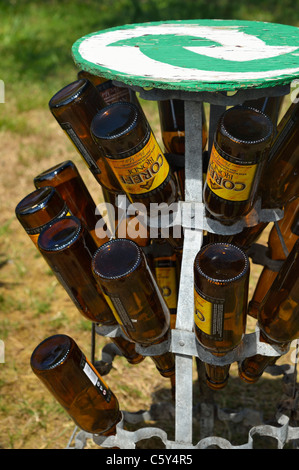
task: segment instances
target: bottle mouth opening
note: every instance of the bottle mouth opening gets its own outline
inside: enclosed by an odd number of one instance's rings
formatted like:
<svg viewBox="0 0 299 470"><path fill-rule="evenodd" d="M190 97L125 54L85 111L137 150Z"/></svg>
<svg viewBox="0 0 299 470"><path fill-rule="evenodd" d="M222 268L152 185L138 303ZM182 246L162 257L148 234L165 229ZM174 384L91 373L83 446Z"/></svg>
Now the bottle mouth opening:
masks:
<svg viewBox="0 0 299 470"><path fill-rule="evenodd" d="M108 140L116 139L125 135L129 132L136 126L139 115L138 108L133 103L127 102L116 102L107 106L98 112L92 121L91 126L91 132L95 138L105 141Z"/></svg>
<svg viewBox="0 0 299 470"><path fill-rule="evenodd" d="M252 107L239 105L228 109L223 114L220 120L220 126L222 133L234 142L252 145L264 142L270 139L273 133L273 125L269 117L261 111ZM238 125L236 128L236 122Z"/></svg>
<svg viewBox="0 0 299 470"><path fill-rule="evenodd" d="M90 82L86 79L82 78L71 83L67 85L60 90L50 99L49 104L50 108L58 108L64 106L77 99L85 90L89 86Z"/></svg>
<svg viewBox="0 0 299 470"><path fill-rule="evenodd" d="M50 187L45 187L36 189L21 200L16 207L16 213L20 215L26 215L33 214L38 211L42 209L46 206L48 202L56 193L55 188L48 186Z"/></svg>
<svg viewBox="0 0 299 470"><path fill-rule="evenodd" d="M46 180L60 173L64 170L69 167L74 167L74 165L72 161L71 160L67 160L67 161L62 162L55 165L37 175L34 179L34 183L35 182Z"/></svg>
<svg viewBox="0 0 299 470"><path fill-rule="evenodd" d="M140 249L136 243L131 240L123 238L117 238L119 239L114 239L107 242L97 249L93 257L92 264L92 268L95 274L101 278L108 280L113 280L122 278L130 274L137 268L141 261L141 254Z"/></svg>
<svg viewBox="0 0 299 470"><path fill-rule="evenodd" d="M58 334L45 339L36 347L31 356L31 360L30 362L33 369L42 371L45 370L50 370L55 368L64 362L68 355L71 348L71 339L68 335Z"/></svg>
<svg viewBox="0 0 299 470"><path fill-rule="evenodd" d="M78 238L82 230L82 225L80 221L77 217L73 216L65 216L54 222L49 226L45 227L39 236L38 241L38 245L40 249L44 251L55 252L60 251L68 247L74 243Z"/></svg>
<svg viewBox="0 0 299 470"><path fill-rule="evenodd" d="M249 259L245 252L238 247L227 243L210 243L212 244L205 245L199 252L195 259L195 266L197 270L204 278L210 282L216 283L221 285L225 285L238 280L246 274L249 268ZM200 255L204 255L209 250L212 254L212 249L214 252L212 258L204 262L200 263ZM216 253L215 249L219 251Z"/></svg>

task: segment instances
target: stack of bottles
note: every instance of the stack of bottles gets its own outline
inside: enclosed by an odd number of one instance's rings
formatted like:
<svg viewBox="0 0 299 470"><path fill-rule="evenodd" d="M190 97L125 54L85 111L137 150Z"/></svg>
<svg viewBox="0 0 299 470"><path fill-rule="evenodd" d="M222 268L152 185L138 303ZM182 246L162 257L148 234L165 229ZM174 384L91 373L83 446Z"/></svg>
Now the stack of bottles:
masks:
<svg viewBox="0 0 299 470"><path fill-rule="evenodd" d="M60 127L67 135L99 185L100 192L112 215L112 222L103 217L73 161L59 162L34 177L32 192L24 197L16 207L16 216L81 315L93 324L117 329L117 335L108 337L132 366L145 360L147 348L156 347L158 354L148 354L161 376L170 379L173 393L175 388L175 356L169 349L171 330L175 328L183 243L183 234L179 237L170 230L166 237L162 224L154 238L151 234L148 211L163 204L167 207L184 199L185 177L184 171L185 133L184 102L180 100L163 100L158 102L163 151L135 94L126 88L117 87L109 80L80 71L76 80L58 91L49 102L50 111ZM203 198L207 216L227 226L247 217L259 197L263 207L278 207L284 209L284 216L278 224L288 250L281 250L274 225L269 237L269 258L280 261L279 269L270 273L266 266L258 282L252 299L248 299L250 264L247 252L268 224L260 220L255 226L246 226L242 232L230 236L206 232L194 262L194 329L196 340L215 357L222 357L239 346L245 334L247 313L257 319L260 330L260 341L277 344L284 348L295 338L299 338L298 307L298 191L296 178L298 163L298 104L293 104L277 126L277 116L282 103L282 97L252 101L227 109L220 118L210 154L207 149L207 123L203 107L202 146L198 153L203 155ZM87 358L73 339L66 335L60 334L47 338L35 348L31 358L32 369L79 427L88 432L107 436L113 434L121 417L118 400L93 364ZM249 382L256 381L273 357L256 356L246 359L239 365L240 377ZM228 381L230 364L218 365L205 363L206 383L213 390L223 389ZM136 214L143 215L143 232L135 237L126 230L135 220ZM125 212L119 219L119 197L135 207L135 214Z"/></svg>

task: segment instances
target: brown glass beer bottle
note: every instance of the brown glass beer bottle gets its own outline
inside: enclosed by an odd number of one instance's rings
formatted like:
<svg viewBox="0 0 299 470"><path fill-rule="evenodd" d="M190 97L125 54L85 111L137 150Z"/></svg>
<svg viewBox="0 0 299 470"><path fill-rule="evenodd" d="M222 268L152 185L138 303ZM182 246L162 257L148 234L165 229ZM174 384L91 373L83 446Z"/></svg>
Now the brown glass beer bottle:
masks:
<svg viewBox="0 0 299 470"><path fill-rule="evenodd" d="M166 152L171 154L182 155L184 161L185 149L185 122L184 101L177 99L171 99L169 100L162 100L158 101L158 107L162 139ZM202 106L202 152L205 148L207 143L207 126L204 108L201 104L198 104ZM184 167L173 172L176 173L178 180L182 197L184 199L185 185L185 172Z"/></svg>
<svg viewBox="0 0 299 470"><path fill-rule="evenodd" d="M120 185L130 201L142 203L148 210L150 203L166 203L170 205L178 200L177 185L168 163L157 142L146 118L134 104L126 102L114 103L98 112L91 124L91 133L102 153L106 156L106 160L117 178Z"/></svg>
<svg viewBox="0 0 299 470"><path fill-rule="evenodd" d="M57 92L49 101L49 107L52 114L62 129L70 139L87 165L93 175L100 185L114 192L121 192L118 182L106 163L105 159L91 137L90 132L90 127L92 120L99 110L103 108L105 104L95 86L89 80L81 79L73 82L67 85Z"/></svg>
<svg viewBox="0 0 299 470"><path fill-rule="evenodd" d="M238 364L238 371L239 375L244 382L252 384L256 382L261 376L267 367L270 366L278 360L279 356L268 356L260 354L255 355L247 358ZM273 342L268 338L260 330L259 341L262 343L279 346L281 350L287 352L288 347L288 343L284 344L280 344Z"/></svg>
<svg viewBox="0 0 299 470"><path fill-rule="evenodd" d="M298 222L299 212L299 197L296 200L291 202L286 206L284 216L278 223L278 228L284 241L286 249L290 252L298 238L299 234ZM269 266L265 266L262 271L258 280L252 297L248 306L248 314L254 318L257 318L259 308L264 298L277 275L279 271ZM279 235L277 231L276 225L273 225L268 238L268 255L271 260L284 261L287 256L281 243Z"/></svg>
<svg viewBox="0 0 299 470"><path fill-rule="evenodd" d="M249 260L244 251L234 245L219 243L204 245L197 255L194 262L194 317L196 338L202 346L216 356L221 357L236 348L242 340L245 331L247 307L249 272ZM207 383L209 387L216 390L224 387L228 381L230 364L222 365L205 364L206 369Z"/></svg>
<svg viewBox="0 0 299 470"><path fill-rule="evenodd" d="M150 234L150 230L147 224L147 219L136 210L134 211L128 210L128 206L119 202L118 197L125 198L125 195L117 195L104 189L103 193L104 201L104 210L108 217L109 221L109 226L111 229L111 238L124 238L133 239L139 246L144 247L149 246L151 241Z"/></svg>
<svg viewBox="0 0 299 470"><path fill-rule="evenodd" d="M158 285L169 309L170 315L170 327L175 329L178 296L179 276L179 271L177 255L175 251L167 241L163 241L162 243L157 243L152 240L152 245L153 271Z"/></svg>
<svg viewBox="0 0 299 470"><path fill-rule="evenodd" d="M229 243L240 247L245 251L249 250L253 243L257 242L257 241L268 224L268 222L260 222L253 226L244 227L242 231L236 234L225 235L214 233L207 232L207 241L210 243Z"/></svg>
<svg viewBox="0 0 299 470"><path fill-rule="evenodd" d="M130 96L130 92L128 88L115 86L111 80L100 76L91 74L85 71L81 70L77 75L78 79L86 79L91 81L96 87L103 101L105 106L106 106L114 102L127 101L131 101Z"/></svg>
<svg viewBox="0 0 299 470"><path fill-rule="evenodd" d="M107 435L115 434L117 424L121 419L118 400L109 387L72 338L63 334L59 334L47 338L38 345L34 350L31 357L31 367L34 373L65 410L79 428L89 433Z"/></svg>
<svg viewBox="0 0 299 470"><path fill-rule="evenodd" d="M272 138L273 126L269 118L264 114L257 110L240 106L235 106L225 111L219 121L210 157L203 194L204 202L209 213L214 217L224 223L232 223L237 219L249 213L255 203L259 183L264 164L265 164Z"/></svg>
<svg viewBox="0 0 299 470"><path fill-rule="evenodd" d="M284 95L280 96L275 96L263 97L251 100L246 100L243 104L243 106L249 107L257 109L265 114L270 118L275 129L276 129L280 111L285 97Z"/></svg>
<svg viewBox="0 0 299 470"><path fill-rule="evenodd" d="M91 265L92 257L98 247L87 230L77 217L72 216L60 219L42 231L38 240L38 246L41 253L49 265L59 282L65 290L82 316L87 319L95 323L108 326L117 325L114 315L104 297L102 292L98 287L91 270ZM109 338L115 342L123 354L129 362L134 363L140 362L144 357L136 353L134 343L126 341L126 349L123 348L124 341L118 342L118 338Z"/></svg>
<svg viewBox="0 0 299 470"><path fill-rule="evenodd" d="M169 100L164 100L158 101L158 107L162 139L166 152L181 155L185 155L185 126L184 105L184 101L176 99Z"/></svg>
<svg viewBox="0 0 299 470"><path fill-rule="evenodd" d="M55 188L51 187L44 187L35 190L24 197L16 206L15 211L16 216L26 232L37 248L37 241L40 233L47 225L57 219L68 215L72 215L67 205Z"/></svg>
<svg viewBox="0 0 299 470"><path fill-rule="evenodd" d="M115 221L115 232L116 238L124 238L131 239L136 242L139 246L144 247L149 246L151 241L150 234L150 229L147 225L148 221L146 216L130 204L126 206L118 202L119 198L124 198L124 195L120 195L116 200L116 208L115 212L116 216Z"/></svg>
<svg viewBox="0 0 299 470"><path fill-rule="evenodd" d="M34 178L34 183L36 188L47 186L53 186L60 193L61 197L65 200L73 215L79 218L84 224L93 237L97 244L100 245L109 240L111 234L109 233L106 225L101 215L96 209L96 205L79 172L75 164L71 161L67 160L52 167L42 172Z"/></svg>
<svg viewBox="0 0 299 470"><path fill-rule="evenodd" d="M274 345L279 346L283 349L288 347L289 343L299 338L299 240L297 240L291 252L283 264L262 303L258 313L258 323L260 330L261 341ZM239 373L241 378L245 381L251 383L256 382L262 374L267 366L277 357L258 355L247 358L239 365Z"/></svg>
<svg viewBox="0 0 299 470"><path fill-rule="evenodd" d="M181 155L185 155L185 124L184 101L177 99L173 99L169 100L164 100L158 101L158 108L160 120L160 124L163 144L164 144L166 152ZM202 150L205 149L207 141L207 125L204 110L203 108L202 131Z"/></svg>
<svg viewBox="0 0 299 470"><path fill-rule="evenodd" d="M92 122L91 133L102 151L119 181L130 202L141 205L140 211L154 218L162 214L169 217L171 205L173 210L178 200L177 183L168 163L157 142L145 116L138 107L131 103L124 102L120 103L114 103L99 112ZM175 228L171 227L165 231L161 226L158 230L157 237L167 238L174 248L180 250L183 243L183 237L175 235Z"/></svg>
<svg viewBox="0 0 299 470"><path fill-rule="evenodd" d="M147 263L146 258L141 248L133 240L121 239L114 239L98 248L93 258L92 267L95 278L111 307L121 327L128 338L144 347L158 344L168 339L170 328L170 314L165 301ZM163 377L174 377L175 370L174 355L168 351L160 355L150 356Z"/></svg>
<svg viewBox="0 0 299 470"><path fill-rule="evenodd" d="M299 196L299 180L298 176L299 168L299 98L298 94L298 103L292 103L278 125L277 134L271 147L267 165L264 170L264 174L261 179L260 190L263 207L269 208L278 207L282 207L293 199Z"/></svg>

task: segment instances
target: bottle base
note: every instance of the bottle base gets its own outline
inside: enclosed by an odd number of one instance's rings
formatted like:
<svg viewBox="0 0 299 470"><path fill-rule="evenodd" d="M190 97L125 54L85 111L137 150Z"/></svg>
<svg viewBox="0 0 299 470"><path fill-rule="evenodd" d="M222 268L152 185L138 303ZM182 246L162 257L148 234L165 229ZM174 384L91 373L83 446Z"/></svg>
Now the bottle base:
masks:
<svg viewBox="0 0 299 470"><path fill-rule="evenodd" d="M227 384L229 378L229 374L230 364L229 364L222 366L212 365L207 363L205 364L206 376L206 382L209 388L213 390L219 390L224 388ZM219 356L221 356L220 353Z"/></svg>
<svg viewBox="0 0 299 470"><path fill-rule="evenodd" d="M209 388L213 390L220 390L226 387L226 386L228 382L228 377L222 382L215 382L211 381L207 376L206 378L206 382Z"/></svg>
<svg viewBox="0 0 299 470"><path fill-rule="evenodd" d="M166 378L171 378L175 376L175 368L172 368L167 370L163 370L159 369L156 365L156 367L158 371L161 375L162 376Z"/></svg>
<svg viewBox="0 0 299 470"><path fill-rule="evenodd" d="M257 376L251 376L247 374L243 371L241 367L239 367L238 370L239 377L246 383L251 384L255 383L258 381L262 374L261 374Z"/></svg>
<svg viewBox="0 0 299 470"><path fill-rule="evenodd" d="M145 358L144 356L140 355L137 356L133 358L130 358L126 357L127 360L130 364L135 365L141 363Z"/></svg>

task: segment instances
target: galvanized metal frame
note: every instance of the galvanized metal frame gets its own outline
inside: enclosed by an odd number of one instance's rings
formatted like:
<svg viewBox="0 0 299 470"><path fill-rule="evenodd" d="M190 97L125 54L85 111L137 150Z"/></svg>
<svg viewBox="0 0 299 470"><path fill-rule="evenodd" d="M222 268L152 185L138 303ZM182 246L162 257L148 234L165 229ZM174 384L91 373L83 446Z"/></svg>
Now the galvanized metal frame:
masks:
<svg viewBox="0 0 299 470"><path fill-rule="evenodd" d="M208 437L201 440L196 444L192 445L193 391L193 357L198 357L201 361L221 365L239 361L254 354L281 356L286 350L259 342L259 328L253 334L245 334L242 343L233 351L222 357L216 357L202 347L196 340L193 327L194 300L193 295L193 263L196 255L202 246L204 230L219 233L239 233L244 226L254 225L260 221L276 222L284 216L281 209L261 210L259 202L255 205L252 218L246 218L228 228L208 218L202 199L202 102L210 103L209 149L211 144L216 122L226 106L240 104L246 100L269 96L278 96L288 94L290 90L290 85L269 88L241 90L232 95L221 92L200 92L196 93L170 90L147 90L137 87L129 87L132 93L139 92L141 97L149 100L180 99L184 100L185 118L185 197L181 205L181 217L184 234L184 240L176 324L168 340L160 344L145 348L136 344L136 350L143 355L152 355L161 354L166 351L172 351L176 356L175 434L175 441L168 440L166 433L158 428L142 428L134 432L124 430L124 422L138 422L150 417L150 412L129 413L122 410L123 419L117 426L116 434L107 438L90 434L80 431L72 435L67 447L71 449L71 442L75 437L75 448L84 448L86 439L91 438L99 445L107 447L117 447L127 449L133 449L139 440L159 436L167 449L200 449L215 445L221 448L252 449L254 434L271 436L278 440L278 448L283 448L287 441L299 439L299 428L289 427L289 417L284 416L280 417L279 427L265 425L255 426L250 430L247 443L240 446L234 446L228 441L219 437ZM104 327L96 326L94 332L98 334L112 337L122 335L120 327ZM268 261L266 255L262 252L262 264ZM119 86L128 86L120 82L114 83ZM255 263L260 258L258 254Z"/></svg>
<svg viewBox="0 0 299 470"><path fill-rule="evenodd" d="M145 99L183 99L185 115L185 194L184 200L181 204L184 241L178 301L176 326L171 335L171 345L170 350L176 354L176 383L180 385L176 386L175 423L175 438L178 445L192 446L193 383L192 379L193 369L193 356L198 356L201 360L215 364L222 364L234 362L256 353L265 354L269 353L269 348L275 357L283 352L271 347L267 348L263 343L259 343L259 335L255 334L250 336L246 335L239 348L222 358L217 358L201 347L195 339L194 330L194 288L193 265L195 257L202 245L204 229L218 233L237 233L248 224L249 217L229 227L223 226L208 217L202 200L203 178L202 167L203 163L202 150L202 109L203 99L210 104L210 113L209 138L210 146L218 119L226 107L241 103L246 100L253 99L263 96L280 96L289 92L289 86L279 86L274 88L259 90L241 90L230 96L225 93L197 93L179 92L164 90L141 90L136 87L132 87ZM266 216L259 208L255 208L255 215L250 225L263 221L277 221L283 216L283 212L278 210L267 211Z"/></svg>

